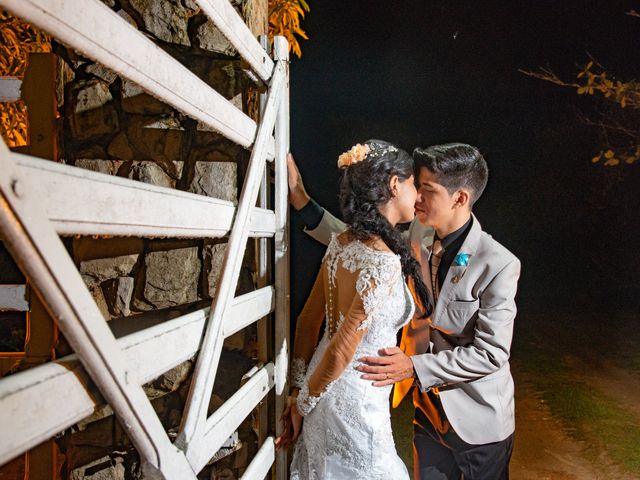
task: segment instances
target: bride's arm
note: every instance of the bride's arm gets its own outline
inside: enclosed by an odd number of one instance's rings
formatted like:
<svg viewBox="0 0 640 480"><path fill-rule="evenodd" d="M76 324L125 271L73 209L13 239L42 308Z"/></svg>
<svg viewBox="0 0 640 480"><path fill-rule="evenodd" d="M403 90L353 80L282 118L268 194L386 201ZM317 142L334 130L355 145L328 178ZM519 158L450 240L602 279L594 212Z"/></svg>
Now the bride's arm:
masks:
<svg viewBox="0 0 640 480"><path fill-rule="evenodd" d="M325 305L323 279L324 263L317 276L308 299L302 311L297 319L295 333L292 366L291 384L293 388L298 389L302 387L308 364L317 345L320 329L323 322L325 313L324 309Z"/></svg>
<svg viewBox="0 0 640 480"><path fill-rule="evenodd" d="M298 393L304 382L308 364L316 347L320 330L324 317L324 304L325 306L323 279L324 263L317 276L308 299L301 313L297 319L292 359L291 384L291 391L280 419L282 423L281 433L275 440L276 448L279 450L288 448L297 439L301 426L302 420L295 406Z"/></svg>
<svg viewBox="0 0 640 480"><path fill-rule="evenodd" d="M340 327L333 336L319 363L309 378L308 382L303 384L297 400L298 411L303 415L307 414L313 409L320 399L329 389L332 383L339 378L342 373L352 360L356 350L368 328L375 319L377 311L382 303L388 298L390 284L380 280L384 276L373 269L366 269L359 273L356 293ZM399 261L396 260L397 265L388 265L381 268L393 268L399 272L400 268Z"/></svg>

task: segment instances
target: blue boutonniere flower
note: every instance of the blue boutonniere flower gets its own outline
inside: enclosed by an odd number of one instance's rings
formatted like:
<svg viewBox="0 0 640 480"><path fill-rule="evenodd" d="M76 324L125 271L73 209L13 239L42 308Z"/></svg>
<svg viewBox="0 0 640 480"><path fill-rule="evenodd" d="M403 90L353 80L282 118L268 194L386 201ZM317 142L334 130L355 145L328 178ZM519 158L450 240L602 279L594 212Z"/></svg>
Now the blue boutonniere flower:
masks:
<svg viewBox="0 0 640 480"><path fill-rule="evenodd" d="M466 253L460 253L455 256L453 264L456 266L468 266L471 255L472 254Z"/></svg>
<svg viewBox="0 0 640 480"><path fill-rule="evenodd" d="M471 254L467 253L460 253L455 256L453 263L453 266L462 267L468 267ZM462 278L466 272L468 268L464 268L464 270L460 273L455 275L452 279L452 283L458 283Z"/></svg>

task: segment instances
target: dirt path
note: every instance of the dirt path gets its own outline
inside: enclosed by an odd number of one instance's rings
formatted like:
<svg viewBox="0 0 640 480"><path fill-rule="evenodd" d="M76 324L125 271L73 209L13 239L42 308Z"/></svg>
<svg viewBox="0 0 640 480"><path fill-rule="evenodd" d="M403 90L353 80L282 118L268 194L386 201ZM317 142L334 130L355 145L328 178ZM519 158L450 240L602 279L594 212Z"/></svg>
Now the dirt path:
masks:
<svg viewBox="0 0 640 480"><path fill-rule="evenodd" d="M584 383L615 400L616 405L621 407L638 421L640 421L640 387L640 376L634 375L628 371L616 366L612 362L600 359L584 360L572 355L565 355L562 362L572 371L575 379Z"/></svg>
<svg viewBox="0 0 640 480"><path fill-rule="evenodd" d="M581 444L567 435L550 413L547 405L540 400L531 386L522 374L516 371L516 435L514 452L511 464L510 472L512 480L631 480L635 478L624 474L605 459L600 459L596 462L586 456Z"/></svg>

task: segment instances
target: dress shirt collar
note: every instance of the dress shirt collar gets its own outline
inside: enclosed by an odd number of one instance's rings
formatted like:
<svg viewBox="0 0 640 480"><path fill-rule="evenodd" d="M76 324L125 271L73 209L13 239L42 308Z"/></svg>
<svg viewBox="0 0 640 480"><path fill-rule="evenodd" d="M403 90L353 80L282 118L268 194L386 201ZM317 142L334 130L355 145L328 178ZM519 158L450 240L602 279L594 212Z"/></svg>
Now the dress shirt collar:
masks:
<svg viewBox="0 0 640 480"><path fill-rule="evenodd" d="M449 234L442 239L439 238L436 232L435 236L435 240L436 239L440 240L442 247L446 250L449 246L455 242L467 229L472 224L473 218L471 215L465 224L455 231Z"/></svg>

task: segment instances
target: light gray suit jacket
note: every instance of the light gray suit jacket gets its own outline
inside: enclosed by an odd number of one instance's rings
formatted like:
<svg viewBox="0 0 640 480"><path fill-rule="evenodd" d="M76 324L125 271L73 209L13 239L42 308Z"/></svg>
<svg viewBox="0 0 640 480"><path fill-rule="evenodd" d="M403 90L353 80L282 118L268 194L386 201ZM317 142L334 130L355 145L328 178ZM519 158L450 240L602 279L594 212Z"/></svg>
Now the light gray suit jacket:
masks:
<svg viewBox="0 0 640 480"><path fill-rule="evenodd" d="M411 356L422 391L437 388L446 414L455 432L466 442L472 444L485 444L503 440L515 431L514 402L514 386L509 364L510 349L516 312L515 297L520 270L520 261L483 230L474 215L473 224L459 252L470 254L468 266L452 264L445 279L434 311L430 319L413 319L410 330L427 332L427 335L416 335L415 355ZM433 229L414 220L407 233L413 251L421 264L425 284L431 289L428 261L434 236ZM346 225L326 211L321 222L315 230L307 230L308 235L327 245L333 232L342 232Z"/></svg>

